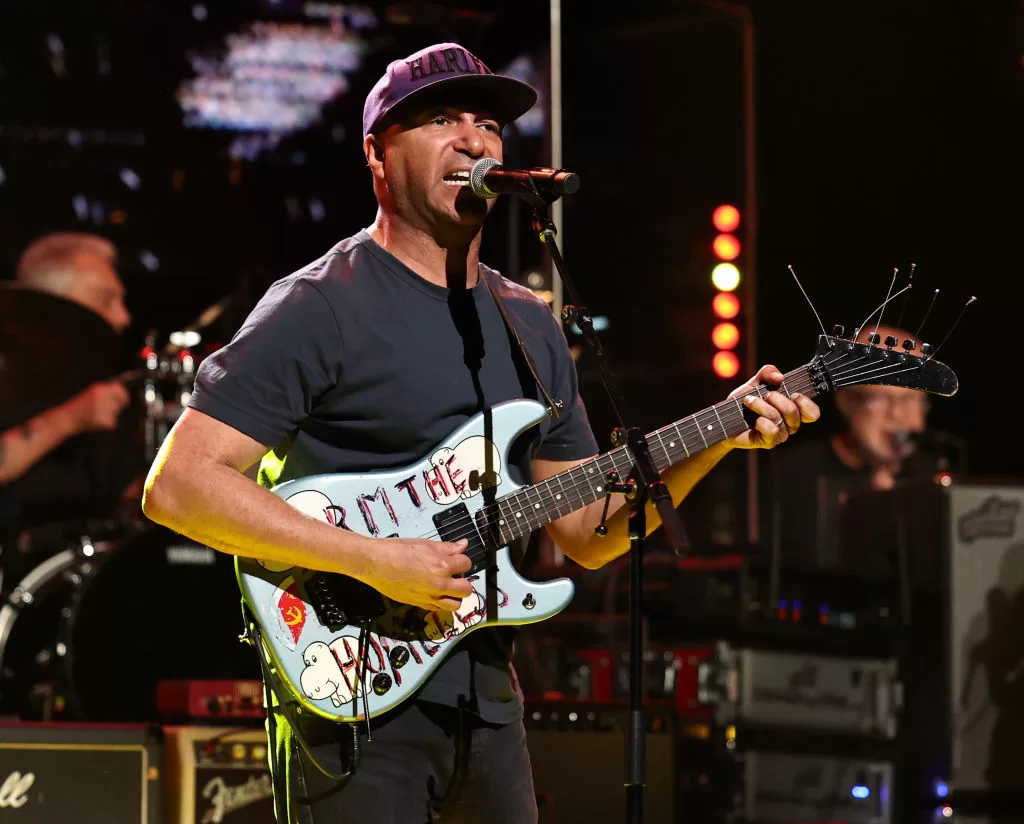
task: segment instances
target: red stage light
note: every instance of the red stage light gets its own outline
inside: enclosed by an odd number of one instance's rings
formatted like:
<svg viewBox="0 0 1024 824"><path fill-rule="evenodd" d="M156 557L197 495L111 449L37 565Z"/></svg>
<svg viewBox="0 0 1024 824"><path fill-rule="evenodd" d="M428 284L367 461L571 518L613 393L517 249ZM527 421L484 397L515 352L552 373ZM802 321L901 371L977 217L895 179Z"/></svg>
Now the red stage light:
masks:
<svg viewBox="0 0 1024 824"><path fill-rule="evenodd" d="M716 229L721 232L732 232L740 225L740 212L735 206L725 204L716 208L713 213L713 223Z"/></svg>
<svg viewBox="0 0 1024 824"><path fill-rule="evenodd" d="M732 378L739 372L739 361L736 355L730 351L718 351L714 357L713 362L713 368L716 375L721 378Z"/></svg>
<svg viewBox="0 0 1024 824"><path fill-rule="evenodd" d="M716 316L726 320L734 318L738 315L740 308L740 303L736 295L730 292L720 292L713 298L713 309Z"/></svg>
<svg viewBox="0 0 1024 824"><path fill-rule="evenodd" d="M712 340L718 349L731 349L735 348L739 341L740 334L738 329L733 323L727 322L716 324L712 332Z"/></svg>
<svg viewBox="0 0 1024 824"><path fill-rule="evenodd" d="M719 259L727 261L735 260L740 255L740 244L738 239L734 236L730 234L720 234L713 240L713 249L715 254Z"/></svg>

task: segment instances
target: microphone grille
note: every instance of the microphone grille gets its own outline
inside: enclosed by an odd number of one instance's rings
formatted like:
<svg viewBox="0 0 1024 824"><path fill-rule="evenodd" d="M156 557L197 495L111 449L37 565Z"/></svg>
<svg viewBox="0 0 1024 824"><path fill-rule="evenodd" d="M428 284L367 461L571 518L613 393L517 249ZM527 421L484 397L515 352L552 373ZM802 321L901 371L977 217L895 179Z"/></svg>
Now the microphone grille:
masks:
<svg viewBox="0 0 1024 824"><path fill-rule="evenodd" d="M482 198L488 199L497 197L497 193L491 191L484 183L484 177L487 172L496 167L500 167L502 164L494 158L488 157L483 157L474 164L470 171L469 176L470 186L474 194Z"/></svg>

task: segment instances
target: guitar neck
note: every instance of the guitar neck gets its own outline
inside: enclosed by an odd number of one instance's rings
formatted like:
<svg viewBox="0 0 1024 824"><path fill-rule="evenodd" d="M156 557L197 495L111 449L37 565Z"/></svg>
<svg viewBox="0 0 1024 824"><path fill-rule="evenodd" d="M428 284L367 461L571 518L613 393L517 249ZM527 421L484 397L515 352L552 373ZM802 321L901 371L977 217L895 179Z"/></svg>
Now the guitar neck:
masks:
<svg viewBox="0 0 1024 824"><path fill-rule="evenodd" d="M613 470L623 480L631 473L634 461L627 447L622 446L536 484L524 487L494 502L479 512L480 528L500 547L546 524L605 497L605 483ZM721 402L648 434L647 439L652 460L660 472L707 448L749 429L742 397L736 397ZM813 399L818 394L808 365L786 374L780 386L759 385L751 392L761 397L776 388L788 395L797 392Z"/></svg>

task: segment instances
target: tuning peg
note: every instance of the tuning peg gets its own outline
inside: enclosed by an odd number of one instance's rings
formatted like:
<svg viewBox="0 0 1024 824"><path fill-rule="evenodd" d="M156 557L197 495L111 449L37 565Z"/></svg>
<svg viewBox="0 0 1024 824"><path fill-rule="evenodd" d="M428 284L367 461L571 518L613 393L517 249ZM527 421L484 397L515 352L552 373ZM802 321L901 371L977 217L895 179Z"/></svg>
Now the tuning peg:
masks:
<svg viewBox="0 0 1024 824"><path fill-rule="evenodd" d="M931 355L933 351L932 345L924 342L921 346L921 352L923 356L927 357Z"/></svg>
<svg viewBox="0 0 1024 824"><path fill-rule="evenodd" d="M908 353L913 351L916 347L915 341L909 338L904 340L902 344L902 348Z"/></svg>
<svg viewBox="0 0 1024 824"><path fill-rule="evenodd" d="M838 325L834 325L832 332L832 336L842 338L845 331L844 326L836 324Z"/></svg>
<svg viewBox="0 0 1024 824"><path fill-rule="evenodd" d="M882 337L877 333L871 333L868 337L868 342L873 345L878 345Z"/></svg>
<svg viewBox="0 0 1024 824"><path fill-rule="evenodd" d="M888 349L892 349L893 347L897 345L898 341L897 337L889 335L885 339L885 344Z"/></svg>

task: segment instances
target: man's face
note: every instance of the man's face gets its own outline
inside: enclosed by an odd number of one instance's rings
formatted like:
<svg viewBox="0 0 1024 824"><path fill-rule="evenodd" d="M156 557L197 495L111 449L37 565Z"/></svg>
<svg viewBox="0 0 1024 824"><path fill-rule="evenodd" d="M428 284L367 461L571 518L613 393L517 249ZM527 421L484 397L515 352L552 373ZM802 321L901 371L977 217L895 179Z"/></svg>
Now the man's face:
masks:
<svg viewBox="0 0 1024 824"><path fill-rule="evenodd" d="M908 445L899 435L906 433L920 433L925 429L929 398L924 393L900 387L888 386L859 386L842 390L837 395L837 403L848 422L849 431L860 447L876 462L883 463L894 461L906 456L910 450Z"/></svg>
<svg viewBox="0 0 1024 824"><path fill-rule="evenodd" d="M466 104L440 104L420 109L385 130L375 138L367 138L367 155L375 177L384 184L381 206L416 226L436 235L456 227L478 227L493 204L474 195L468 184L468 171L481 156L502 160L501 124L482 106ZM375 151L368 143L377 139L381 150ZM383 188L378 186L378 196Z"/></svg>
<svg viewBox="0 0 1024 824"><path fill-rule="evenodd" d="M66 297L86 307L102 317L118 332L123 332L131 322L131 317L124 302L125 294L124 286L113 267L98 257L87 253L76 255L74 263L76 273Z"/></svg>

